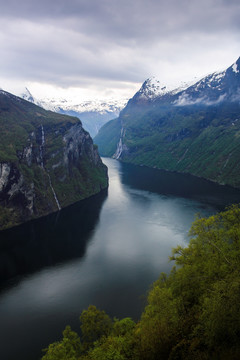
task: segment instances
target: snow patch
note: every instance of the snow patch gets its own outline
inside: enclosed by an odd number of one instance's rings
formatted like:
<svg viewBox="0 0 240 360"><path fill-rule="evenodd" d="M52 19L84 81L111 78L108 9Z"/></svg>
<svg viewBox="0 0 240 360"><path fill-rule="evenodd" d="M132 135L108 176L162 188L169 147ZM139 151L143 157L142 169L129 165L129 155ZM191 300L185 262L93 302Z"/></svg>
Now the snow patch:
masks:
<svg viewBox="0 0 240 360"><path fill-rule="evenodd" d="M184 82L181 83L177 85L176 83L172 83L164 84L154 76L153 76L149 78L143 83L143 84L138 93L141 98L154 99L154 98L168 94L175 94L186 89L190 86L190 83Z"/></svg>
<svg viewBox="0 0 240 360"><path fill-rule="evenodd" d="M33 103L35 102L35 100L31 93L27 87L25 87L25 91L22 95L21 93L21 98L23 98L25 100L29 101Z"/></svg>
<svg viewBox="0 0 240 360"><path fill-rule="evenodd" d="M225 75L226 74L226 70L223 71L219 72L217 72L213 73L213 78L214 80L218 80L218 81L222 79Z"/></svg>
<svg viewBox="0 0 240 360"><path fill-rule="evenodd" d="M239 73L238 67L237 63L234 63L232 66L232 68L233 72L238 73Z"/></svg>
<svg viewBox="0 0 240 360"><path fill-rule="evenodd" d="M114 113L119 113L125 107L128 100L126 99L117 100L115 99L111 99L108 101L100 100L90 101L86 101L82 102L78 99L71 99L69 100L61 98L56 99L50 98L41 99L35 100L35 104L40 106L47 110L58 112L61 110L66 111L71 111L79 113L88 112L97 112L101 114Z"/></svg>

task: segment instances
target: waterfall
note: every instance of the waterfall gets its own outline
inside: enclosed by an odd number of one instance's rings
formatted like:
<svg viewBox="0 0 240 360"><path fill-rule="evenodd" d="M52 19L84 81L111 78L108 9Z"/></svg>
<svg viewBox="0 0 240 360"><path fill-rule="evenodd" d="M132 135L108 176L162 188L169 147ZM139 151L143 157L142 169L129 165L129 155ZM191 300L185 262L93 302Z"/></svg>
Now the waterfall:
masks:
<svg viewBox="0 0 240 360"><path fill-rule="evenodd" d="M43 159L43 152L45 141L45 135L43 125L41 125L41 137L40 154L40 160L42 169L46 171L49 180L49 184L51 189L56 203L59 211L60 209L61 211L61 207L56 195L54 188L53 188L50 176L46 169L45 170Z"/></svg>
<svg viewBox="0 0 240 360"><path fill-rule="evenodd" d="M41 125L41 140L40 151L40 155L41 167L44 168L43 159L43 149L45 142L45 136L44 132L43 125Z"/></svg>
<svg viewBox="0 0 240 360"><path fill-rule="evenodd" d="M58 210L61 210L61 207L58 200L54 189L52 185L51 179L49 174L47 173L49 179L49 183L53 194L57 205L58 206Z"/></svg>
<svg viewBox="0 0 240 360"><path fill-rule="evenodd" d="M113 154L113 158L118 159L119 159L121 155L123 150L122 141L123 132L123 128L122 127L120 137L117 147L117 149L114 155Z"/></svg>
<svg viewBox="0 0 240 360"><path fill-rule="evenodd" d="M120 138L117 148L117 149L114 155L113 154L113 158L118 159L119 159L122 153L122 139Z"/></svg>
<svg viewBox="0 0 240 360"><path fill-rule="evenodd" d="M44 132L43 125L41 125L42 135L42 146L44 146L45 140L45 136Z"/></svg>

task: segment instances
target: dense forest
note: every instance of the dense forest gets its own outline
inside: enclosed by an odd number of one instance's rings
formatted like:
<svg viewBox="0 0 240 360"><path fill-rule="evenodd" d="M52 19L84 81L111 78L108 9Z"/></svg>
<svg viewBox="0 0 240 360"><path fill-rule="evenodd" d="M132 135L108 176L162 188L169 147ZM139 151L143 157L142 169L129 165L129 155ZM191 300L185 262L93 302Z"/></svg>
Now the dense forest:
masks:
<svg viewBox="0 0 240 360"><path fill-rule="evenodd" d="M174 261L174 265L169 275L162 273L159 278L152 286L148 295L148 301L139 322L135 323L131 318L117 319L112 319L103 311L92 305L80 315L80 336L68 326L64 329L62 340L49 345L44 351L43 360L141 360L167 359L171 360L240 359L240 263L239 259L240 247L240 208L237 204L224 211L208 218L197 218L190 229L190 241L187 247L178 247L173 250L170 259Z"/></svg>

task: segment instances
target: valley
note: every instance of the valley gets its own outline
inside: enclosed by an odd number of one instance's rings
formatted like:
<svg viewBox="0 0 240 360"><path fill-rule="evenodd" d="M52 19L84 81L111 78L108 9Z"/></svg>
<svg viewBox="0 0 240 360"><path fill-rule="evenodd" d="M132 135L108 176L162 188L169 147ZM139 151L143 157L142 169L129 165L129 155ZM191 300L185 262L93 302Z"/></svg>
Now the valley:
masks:
<svg viewBox="0 0 240 360"><path fill-rule="evenodd" d="M240 360L240 354L240 50L240 2L236 0L190 1L166 0L88 0L53 1L45 0L1 1L0 77L0 360Z"/></svg>
<svg viewBox="0 0 240 360"><path fill-rule="evenodd" d="M152 283L157 280L161 272L169 273L173 263L168 261L172 247L188 245L188 232L196 213L206 216L214 214L234 202L240 202L240 191L229 187L222 186L184 174L176 174L122 163L113 159L104 158L103 162L109 168L109 186L108 191L103 192L65 208L58 212L5 231L1 233L0 252L0 274L1 278L0 307L0 318L1 355L3 359L38 360L44 355L41 350L53 342L59 340L66 325L70 325L74 331L80 332L79 315L92 304L105 311L113 318L132 317L135 321L139 320L146 303L146 295Z"/></svg>

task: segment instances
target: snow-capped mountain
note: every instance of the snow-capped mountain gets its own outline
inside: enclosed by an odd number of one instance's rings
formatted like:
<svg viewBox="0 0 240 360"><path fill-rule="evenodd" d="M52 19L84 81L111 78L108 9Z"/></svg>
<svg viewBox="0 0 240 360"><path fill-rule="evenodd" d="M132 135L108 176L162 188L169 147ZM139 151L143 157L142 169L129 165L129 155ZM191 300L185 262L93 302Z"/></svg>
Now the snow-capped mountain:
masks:
<svg viewBox="0 0 240 360"><path fill-rule="evenodd" d="M214 105L220 103L224 101L231 102L240 102L240 57L236 62L224 71L216 72L205 77L179 94L178 98L175 102L175 105L180 105L180 106L197 104Z"/></svg>
<svg viewBox="0 0 240 360"><path fill-rule="evenodd" d="M173 94L182 91L190 86L190 83L184 82L180 83L177 87L176 83L170 84L162 84L160 80L158 80L155 76L151 76L153 77L148 78L143 84L138 93L140 98L153 99L157 97L163 96L170 93Z"/></svg>
<svg viewBox="0 0 240 360"><path fill-rule="evenodd" d="M19 96L21 97L25 100L26 100L30 102L35 103L38 101L35 101L35 100L31 93L28 89L29 88L25 87L25 91Z"/></svg>
<svg viewBox="0 0 240 360"><path fill-rule="evenodd" d="M151 103L165 103L177 106L184 106L198 104L212 105L226 101L235 102L240 100L240 58L226 70L215 72L197 81L193 81L189 83L182 83L178 86L174 84L164 84L154 76L146 80L142 85L140 89L129 102L129 105L145 105Z"/></svg>
<svg viewBox="0 0 240 360"><path fill-rule="evenodd" d="M79 117L83 124L83 126L90 134L93 138L96 135L101 126L110 120L116 118L127 103L127 99L119 100L114 99L107 101L103 101L99 100L79 102L79 99L72 99L68 100L63 98L46 98L38 99L34 97L28 88L25 88L24 92L19 96L24 99L44 108L44 109L69 115Z"/></svg>
<svg viewBox="0 0 240 360"><path fill-rule="evenodd" d="M224 71L215 72L190 85L179 88L166 87L155 78L147 79L139 90L120 113L119 118L104 125L95 138L96 143L102 156L111 156L125 162L173 171L185 172L224 184L240 188L240 170L239 163L240 145L239 141L240 125L240 58Z"/></svg>

